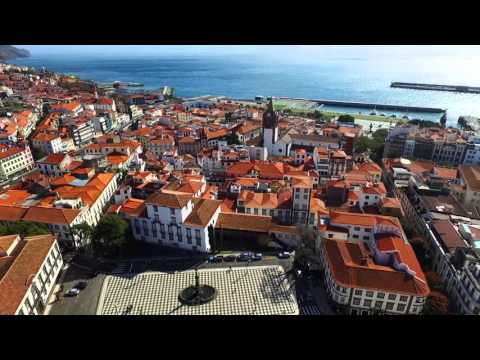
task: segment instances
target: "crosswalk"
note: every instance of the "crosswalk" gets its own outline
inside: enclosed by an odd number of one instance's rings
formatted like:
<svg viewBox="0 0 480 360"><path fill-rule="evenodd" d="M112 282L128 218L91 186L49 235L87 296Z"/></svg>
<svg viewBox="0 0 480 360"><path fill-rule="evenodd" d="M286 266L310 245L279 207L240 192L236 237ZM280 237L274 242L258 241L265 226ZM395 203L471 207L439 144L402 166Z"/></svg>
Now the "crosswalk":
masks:
<svg viewBox="0 0 480 360"><path fill-rule="evenodd" d="M129 272L130 270L130 263L126 262L125 263L121 263L117 264L117 266L112 272L112 274L124 274Z"/></svg>
<svg viewBox="0 0 480 360"><path fill-rule="evenodd" d="M300 307L300 315L321 315L320 309L314 304L310 304L308 305L304 305Z"/></svg>

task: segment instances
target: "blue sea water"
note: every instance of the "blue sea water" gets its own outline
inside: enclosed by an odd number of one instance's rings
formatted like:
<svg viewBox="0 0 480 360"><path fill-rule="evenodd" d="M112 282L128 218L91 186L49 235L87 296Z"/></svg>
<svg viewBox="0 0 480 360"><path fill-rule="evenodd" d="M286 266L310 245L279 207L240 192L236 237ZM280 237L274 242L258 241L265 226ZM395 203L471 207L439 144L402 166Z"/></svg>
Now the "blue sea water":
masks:
<svg viewBox="0 0 480 360"><path fill-rule="evenodd" d="M178 96L189 97L204 95L222 95L239 99L252 99L257 95L367 102L385 104L447 108L448 124L455 126L457 120L460 115L480 116L480 95L390 88L390 81L418 82L459 85L480 86L480 65L476 58L416 58L386 59L364 58L322 58L304 63L300 62L276 61L253 56L115 56L34 55L30 58L13 60L13 63L38 67L44 66L49 70L76 75L82 78L103 82L123 81L144 83L146 89L157 89L165 85L174 87Z"/></svg>

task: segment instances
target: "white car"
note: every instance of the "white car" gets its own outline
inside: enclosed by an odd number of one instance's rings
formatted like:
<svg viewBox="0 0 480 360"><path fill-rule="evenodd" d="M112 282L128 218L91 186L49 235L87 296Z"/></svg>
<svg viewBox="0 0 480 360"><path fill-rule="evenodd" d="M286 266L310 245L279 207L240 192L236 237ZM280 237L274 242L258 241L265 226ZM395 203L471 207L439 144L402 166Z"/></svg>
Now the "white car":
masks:
<svg viewBox="0 0 480 360"><path fill-rule="evenodd" d="M65 296L69 297L73 297L77 296L80 292L80 289L76 288L73 288L69 290L65 293Z"/></svg>

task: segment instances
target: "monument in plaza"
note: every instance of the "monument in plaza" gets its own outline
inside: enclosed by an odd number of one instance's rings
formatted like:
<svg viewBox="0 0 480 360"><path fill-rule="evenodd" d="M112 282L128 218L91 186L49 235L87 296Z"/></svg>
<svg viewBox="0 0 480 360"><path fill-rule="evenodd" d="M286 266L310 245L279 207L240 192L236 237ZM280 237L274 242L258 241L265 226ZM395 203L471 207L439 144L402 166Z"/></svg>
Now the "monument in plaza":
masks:
<svg viewBox="0 0 480 360"><path fill-rule="evenodd" d="M200 284L198 270L196 267L195 272L195 285L192 285L182 290L179 295L179 300L182 304L192 306L200 305L205 304L211 301L216 297L217 293L216 289L213 287L208 285Z"/></svg>

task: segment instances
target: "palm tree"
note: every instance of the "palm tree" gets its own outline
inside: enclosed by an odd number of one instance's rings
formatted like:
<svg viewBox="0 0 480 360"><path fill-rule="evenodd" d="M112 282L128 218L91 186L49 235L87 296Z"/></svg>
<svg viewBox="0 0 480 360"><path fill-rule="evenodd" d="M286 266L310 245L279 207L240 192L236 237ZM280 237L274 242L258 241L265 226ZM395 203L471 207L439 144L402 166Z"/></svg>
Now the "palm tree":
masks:
<svg viewBox="0 0 480 360"><path fill-rule="evenodd" d="M93 233L93 227L88 224L89 223L84 222L79 224L73 225L71 229L72 231L73 236L78 238L80 243L80 246L89 245L85 247L88 251L91 248L90 243Z"/></svg>
<svg viewBox="0 0 480 360"><path fill-rule="evenodd" d="M315 249L318 236L317 231L312 227L305 225L298 225L297 228L298 238L298 242L295 251L295 262L300 265L304 266L311 262L316 260L316 253Z"/></svg>

